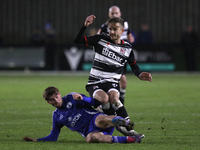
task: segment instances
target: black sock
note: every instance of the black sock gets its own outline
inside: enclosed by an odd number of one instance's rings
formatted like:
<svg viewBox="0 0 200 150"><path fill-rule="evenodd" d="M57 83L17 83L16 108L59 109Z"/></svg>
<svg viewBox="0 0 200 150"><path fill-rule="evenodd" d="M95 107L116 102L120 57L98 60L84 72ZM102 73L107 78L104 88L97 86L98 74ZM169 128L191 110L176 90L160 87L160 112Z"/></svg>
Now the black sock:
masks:
<svg viewBox="0 0 200 150"><path fill-rule="evenodd" d="M101 105L101 102L95 99L94 108L96 108Z"/></svg>
<svg viewBox="0 0 200 150"><path fill-rule="evenodd" d="M124 97L119 96L121 97L119 98L122 104L124 105Z"/></svg>
<svg viewBox="0 0 200 150"><path fill-rule="evenodd" d="M110 109L102 109L105 114L110 115L115 115L116 113L113 107L108 108Z"/></svg>
<svg viewBox="0 0 200 150"><path fill-rule="evenodd" d="M128 117L129 119L128 114L124 106L121 107L117 109L119 110L116 110L117 116L120 116L126 119Z"/></svg>

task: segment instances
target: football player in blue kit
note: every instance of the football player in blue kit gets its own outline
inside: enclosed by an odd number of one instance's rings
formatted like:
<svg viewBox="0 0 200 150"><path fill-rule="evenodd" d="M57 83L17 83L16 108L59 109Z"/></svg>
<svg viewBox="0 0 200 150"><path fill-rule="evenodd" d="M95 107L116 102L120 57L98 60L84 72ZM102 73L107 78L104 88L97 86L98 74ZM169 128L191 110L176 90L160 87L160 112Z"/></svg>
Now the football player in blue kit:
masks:
<svg viewBox="0 0 200 150"><path fill-rule="evenodd" d="M43 94L43 98L51 105L57 108L53 113L53 124L52 129L49 135L45 137L36 139L31 138L26 136L22 139L25 141L57 141L60 132L62 127L64 126L68 127L71 131L76 131L85 138L88 143L96 142L105 143L140 143L142 138L144 138L144 135L126 136L112 136L113 130L114 132L114 127L121 126L128 128L132 128L133 124L131 122L127 121L123 118L118 116L109 116L101 112L99 112L92 108L96 102L96 100L92 98L85 96L85 95L73 92L66 95L62 97L57 87L50 86L45 89Z"/></svg>

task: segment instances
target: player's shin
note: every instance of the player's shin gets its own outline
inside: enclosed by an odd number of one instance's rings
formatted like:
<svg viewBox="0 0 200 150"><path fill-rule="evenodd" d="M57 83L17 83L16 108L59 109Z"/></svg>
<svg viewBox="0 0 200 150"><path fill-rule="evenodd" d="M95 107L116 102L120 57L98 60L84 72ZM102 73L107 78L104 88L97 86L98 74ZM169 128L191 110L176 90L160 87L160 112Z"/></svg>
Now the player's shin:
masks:
<svg viewBox="0 0 200 150"><path fill-rule="evenodd" d="M105 103L107 104L102 104L102 109L105 114L110 115L115 115L115 109L114 111L113 107L110 107L110 103Z"/></svg>
<svg viewBox="0 0 200 150"><path fill-rule="evenodd" d="M125 95L125 91L127 90L120 88L120 100L123 105L124 105Z"/></svg>
<svg viewBox="0 0 200 150"><path fill-rule="evenodd" d="M116 112L118 117L119 116L120 116L124 118L128 121L130 120L127 112L124 106L120 101L119 99L118 101L113 104L112 105L112 106Z"/></svg>

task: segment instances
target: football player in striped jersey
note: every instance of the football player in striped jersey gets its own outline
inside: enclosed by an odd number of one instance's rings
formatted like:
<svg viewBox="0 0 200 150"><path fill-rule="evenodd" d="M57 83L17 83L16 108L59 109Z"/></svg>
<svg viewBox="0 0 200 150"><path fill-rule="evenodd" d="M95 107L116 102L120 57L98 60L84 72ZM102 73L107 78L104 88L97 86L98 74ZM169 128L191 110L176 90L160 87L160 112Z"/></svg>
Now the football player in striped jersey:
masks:
<svg viewBox="0 0 200 150"><path fill-rule="evenodd" d="M126 72L127 62L124 67L124 69L122 75L120 79L120 102L121 100L122 104L124 104L126 88L127 86ZM129 25L127 20L124 20L124 31L121 36L121 39L127 41L132 44L133 43L135 42L135 39L130 30ZM120 17L122 16L122 14L119 7L117 6L111 6L109 9L108 16L109 18ZM98 30L97 34L100 34L104 32L107 33L109 33L109 29L107 25L107 22L105 22L105 23L101 25L100 29Z"/></svg>
<svg viewBox="0 0 200 150"><path fill-rule="evenodd" d="M127 61L131 68L134 73L139 79L148 81L152 82L152 77L150 73L146 72L142 72L136 62L132 48L131 44L121 39L121 35L124 31L124 22L122 18L115 17L109 19L107 23L109 28L109 34L103 33L99 35L99 34L92 36L85 36L83 35L87 27L95 20L96 16L90 14L86 19L83 25L74 38L74 42L79 44L83 44L87 46L93 46L95 53L93 64L90 73L88 82L85 89L89 92L90 96L101 102L103 111L109 115L113 115L115 111L117 115L129 120L128 114L124 106L119 99L119 82L125 65Z"/></svg>

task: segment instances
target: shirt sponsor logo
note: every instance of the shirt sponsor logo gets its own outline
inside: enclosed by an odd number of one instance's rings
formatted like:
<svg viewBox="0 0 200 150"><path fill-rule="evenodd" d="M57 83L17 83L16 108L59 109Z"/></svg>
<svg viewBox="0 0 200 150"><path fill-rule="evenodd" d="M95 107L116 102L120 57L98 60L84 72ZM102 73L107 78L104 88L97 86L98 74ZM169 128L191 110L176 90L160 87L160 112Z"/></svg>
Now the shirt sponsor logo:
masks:
<svg viewBox="0 0 200 150"><path fill-rule="evenodd" d="M68 117L68 122L71 122L72 121L72 117Z"/></svg>
<svg viewBox="0 0 200 150"><path fill-rule="evenodd" d="M110 49L106 48L103 48L102 53L103 55L108 57L112 59L117 61L117 62L121 63L123 59L118 56L115 56L117 55L113 52L108 50Z"/></svg>
<svg viewBox="0 0 200 150"><path fill-rule="evenodd" d="M68 102L66 106L67 108L71 108L72 107L72 103L70 102Z"/></svg>
<svg viewBox="0 0 200 150"><path fill-rule="evenodd" d="M121 48L120 52L121 54L125 54L125 53L124 49Z"/></svg>
<svg viewBox="0 0 200 150"><path fill-rule="evenodd" d="M93 90L94 89L100 88L97 86L93 86Z"/></svg>
<svg viewBox="0 0 200 150"><path fill-rule="evenodd" d="M71 123L71 127L74 127L77 121L80 119L81 115L79 112L76 116L73 117L75 118L73 118Z"/></svg>
<svg viewBox="0 0 200 150"><path fill-rule="evenodd" d="M117 87L118 85L113 83L112 85L113 87Z"/></svg>

